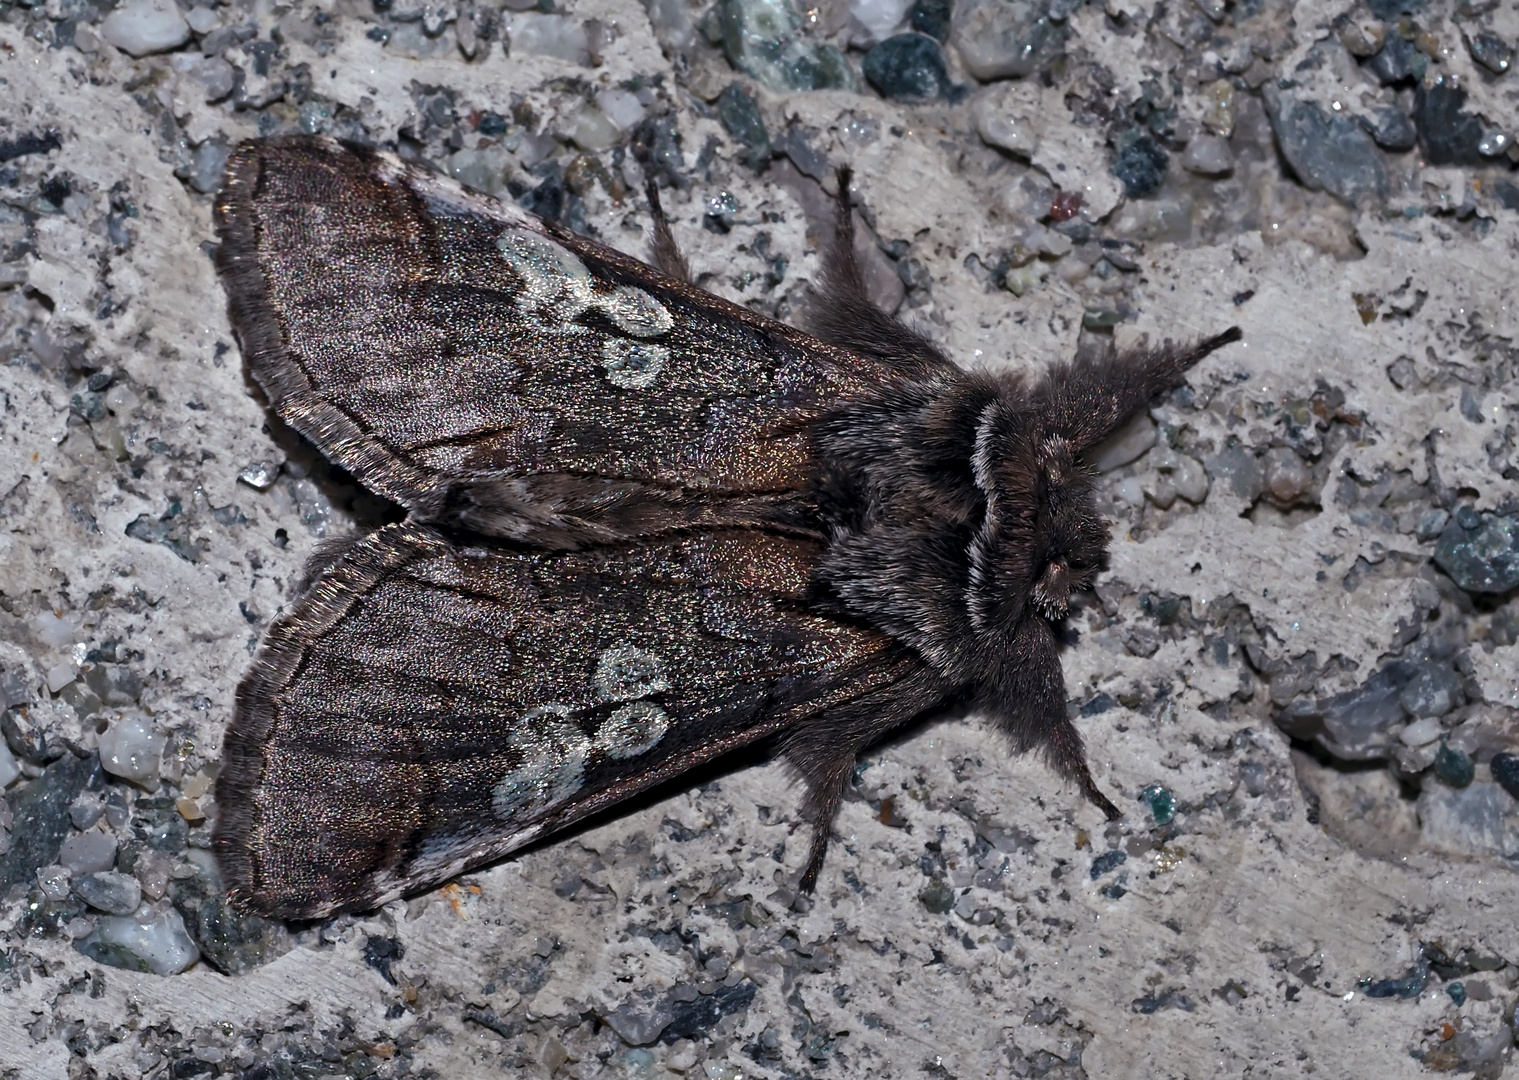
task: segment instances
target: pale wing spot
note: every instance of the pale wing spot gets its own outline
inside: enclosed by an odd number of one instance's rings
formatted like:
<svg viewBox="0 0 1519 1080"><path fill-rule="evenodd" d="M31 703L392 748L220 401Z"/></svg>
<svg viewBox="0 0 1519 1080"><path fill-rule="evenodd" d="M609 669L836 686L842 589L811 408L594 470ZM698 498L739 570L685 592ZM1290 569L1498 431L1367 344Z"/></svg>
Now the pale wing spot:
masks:
<svg viewBox="0 0 1519 1080"><path fill-rule="evenodd" d="M662 661L654 653L629 645L621 645L604 650L599 657L593 683L601 700L614 702L629 701L668 689L669 683L664 677Z"/></svg>
<svg viewBox="0 0 1519 1080"><path fill-rule="evenodd" d="M492 808L498 819L509 820L544 809L572 797L583 786L585 765L592 748L591 741L573 720L571 708L560 703L530 709L521 719L510 740L512 746L521 752L523 763L496 782L492 795Z"/></svg>
<svg viewBox="0 0 1519 1080"><path fill-rule="evenodd" d="M642 755L655 747L659 743L669 727L670 716L658 705L644 701L634 701L613 711L597 732L595 745L611 758L625 759Z"/></svg>
<svg viewBox="0 0 1519 1080"><path fill-rule="evenodd" d="M523 281L523 291L515 298L519 309L545 316L561 330L574 329L565 325L596 303L590 271L572 252L547 238L523 230L507 230L498 237L496 244L507 262Z"/></svg>
<svg viewBox="0 0 1519 1080"><path fill-rule="evenodd" d="M597 298L597 305L620 330L634 337L643 338L657 337L670 331L674 324L673 316L667 309L643 289L633 286L619 286L606 296Z"/></svg>
<svg viewBox="0 0 1519 1080"><path fill-rule="evenodd" d="M670 351L663 346L647 344L616 338L608 338L602 344L602 359L608 381L620 388L634 390L647 389L653 385L668 359Z"/></svg>

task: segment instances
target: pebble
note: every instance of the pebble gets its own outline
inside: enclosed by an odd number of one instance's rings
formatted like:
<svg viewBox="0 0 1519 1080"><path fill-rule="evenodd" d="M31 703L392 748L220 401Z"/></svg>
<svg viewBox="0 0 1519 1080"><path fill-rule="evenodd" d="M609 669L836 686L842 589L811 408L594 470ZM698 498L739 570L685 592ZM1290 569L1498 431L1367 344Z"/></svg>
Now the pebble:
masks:
<svg viewBox="0 0 1519 1080"><path fill-rule="evenodd" d="M850 14L868 33L872 41L879 42L885 40L901 25L912 5L912 0L850 0L848 7Z"/></svg>
<svg viewBox="0 0 1519 1080"><path fill-rule="evenodd" d="M33 880L36 867L57 863L70 827L70 808L93 775L99 775L92 761L68 753L48 765L41 774L10 797L9 807L12 812L9 850L0 855L0 888Z"/></svg>
<svg viewBox="0 0 1519 1080"><path fill-rule="evenodd" d="M1113 174L1122 182L1129 197L1139 198L1152 193L1159 188L1169 163L1169 156L1156 140L1147 134L1138 133L1137 129L1131 129L1118 135L1116 142L1117 151L1112 167Z"/></svg>
<svg viewBox="0 0 1519 1080"><path fill-rule="evenodd" d="M1439 739L1443 732L1443 727L1437 718L1427 717L1408 724L1399 734L1399 738L1405 745L1416 748L1428 745Z"/></svg>
<svg viewBox="0 0 1519 1080"><path fill-rule="evenodd" d="M1428 165L1482 166L1488 164L1480 147L1487 132L1481 118L1463 110L1468 97L1467 91L1444 76L1431 85L1421 87L1416 97L1414 118Z"/></svg>
<svg viewBox="0 0 1519 1080"><path fill-rule="evenodd" d="M1206 468L1212 481L1226 483L1234 495L1247 501L1253 501L1261 490L1261 474L1260 465L1253 453L1236 442L1206 461Z"/></svg>
<svg viewBox="0 0 1519 1080"><path fill-rule="evenodd" d="M1205 499L1209 489L1209 481L1207 473L1200 462L1167 446L1158 446L1149 451L1148 466L1161 473L1179 495L1190 503L1199 504Z"/></svg>
<svg viewBox="0 0 1519 1080"><path fill-rule="evenodd" d="M624 1043L634 1047L647 1045L653 1043L674 1018L674 1011L668 1000L662 998L654 1002L634 1001L626 1002L602 1017Z"/></svg>
<svg viewBox="0 0 1519 1080"><path fill-rule="evenodd" d="M1372 74L1383 86L1414 79L1422 79L1427 68L1428 58L1418 50L1414 44L1396 33L1384 34L1381 47L1364 64L1365 70Z"/></svg>
<svg viewBox="0 0 1519 1080"><path fill-rule="evenodd" d="M915 0L909 11L909 19L912 29L929 36L942 43L948 38L952 24L952 0Z"/></svg>
<svg viewBox="0 0 1519 1080"><path fill-rule="evenodd" d="M1417 522L1415 536L1421 541L1429 541L1439 538L1450 518L1450 513L1442 508L1434 508L1425 511L1421 514Z"/></svg>
<svg viewBox="0 0 1519 1080"><path fill-rule="evenodd" d="M192 848L185 852L185 861L179 864L169 889L175 905L183 915L187 929L197 944L202 958L224 974L234 975L253 970L288 952L295 942L284 923L241 912L229 903L214 858L209 851ZM150 892L145 881L144 892Z"/></svg>
<svg viewBox="0 0 1519 1080"><path fill-rule="evenodd" d="M1181 158L1182 167L1192 173L1208 176L1222 176L1234 169L1234 156L1227 140L1216 135L1202 135L1190 140Z"/></svg>
<svg viewBox="0 0 1519 1080"><path fill-rule="evenodd" d="M236 84L236 71L229 62L220 56L202 58L189 68L186 74L202 88L207 102L213 104L222 100L232 93Z"/></svg>
<svg viewBox="0 0 1519 1080"><path fill-rule="evenodd" d="M724 52L733 66L779 94L798 90L855 89L855 77L846 59L836 46L816 41L804 33L800 16L788 0L719 0L716 10Z"/></svg>
<svg viewBox="0 0 1519 1080"><path fill-rule="evenodd" d="M1263 488L1275 502L1284 507L1293 505L1310 487L1311 475L1304 460L1287 447L1278 447L1267 452L1260 461Z"/></svg>
<svg viewBox="0 0 1519 1080"><path fill-rule="evenodd" d="M1519 856L1519 809L1512 798L1495 783L1474 782L1463 788L1441 784L1425 784L1417 801L1417 812L1423 837L1432 847L1468 854L1495 856L1511 859Z"/></svg>
<svg viewBox="0 0 1519 1080"><path fill-rule="evenodd" d="M220 142L209 140L200 145L196 150L189 178L190 185L197 191L208 194L219 190L229 155L228 147Z"/></svg>
<svg viewBox="0 0 1519 1080"><path fill-rule="evenodd" d="M594 105L587 103L579 108L570 122L567 133L569 140L582 149L590 151L606 150L618 144L623 136L620 128L603 112Z"/></svg>
<svg viewBox="0 0 1519 1080"><path fill-rule="evenodd" d="M931 100L945 95L950 87L944 59L937 41L922 34L908 33L890 37L871 49L864 58L862 69L868 83L887 99L907 102Z"/></svg>
<svg viewBox="0 0 1519 1080"><path fill-rule="evenodd" d="M1483 31L1470 36L1467 43L1472 58L1496 75L1505 74L1511 65L1515 49L1492 32Z"/></svg>
<svg viewBox="0 0 1519 1080"><path fill-rule="evenodd" d="M1412 119L1401 109L1393 106L1382 106L1372 109L1368 115L1361 116L1359 122L1377 144L1388 150L1401 151L1410 149L1417 143L1417 130Z"/></svg>
<svg viewBox="0 0 1519 1080"><path fill-rule="evenodd" d="M153 730L151 719L141 714L128 714L116 722L100 737L99 752L102 766L106 772L140 784L157 778L165 738Z"/></svg>
<svg viewBox="0 0 1519 1080"><path fill-rule="evenodd" d="M967 72L981 82L1031 75L1063 49L1064 32L1047 17L1044 4L1026 0L962 0L954 8L952 40Z"/></svg>
<svg viewBox="0 0 1519 1080"><path fill-rule="evenodd" d="M1472 783L1475 777L1475 765L1471 757L1461 749L1442 744L1436 753L1433 766L1436 777L1452 788L1465 788Z"/></svg>
<svg viewBox="0 0 1519 1080"><path fill-rule="evenodd" d="M742 83L734 82L729 84L716 99L718 113L725 130L746 149L745 157L749 166L757 170L763 168L772 155L772 144L756 97Z"/></svg>
<svg viewBox="0 0 1519 1080"><path fill-rule="evenodd" d="M0 789L7 787L19 777L21 772L19 765L7 744L0 740Z"/></svg>
<svg viewBox="0 0 1519 1080"><path fill-rule="evenodd" d="M595 95L596 106L622 131L630 130L642 122L646 115L646 110L636 95L628 91L615 89L603 89Z"/></svg>
<svg viewBox="0 0 1519 1080"><path fill-rule="evenodd" d="M138 881L127 875L112 871L82 875L73 881L73 891L90 907L111 915L128 915L135 911L142 899L142 889Z"/></svg>
<svg viewBox="0 0 1519 1080"><path fill-rule="evenodd" d="M1400 701L1401 691L1416 673L1416 666L1408 661L1395 660L1388 663L1359 686L1323 701L1319 707L1323 731L1320 741L1333 755L1343 760L1366 760L1382 756L1389 744L1391 730L1405 721L1405 714Z"/></svg>
<svg viewBox="0 0 1519 1080"><path fill-rule="evenodd" d="M108 870L114 865L118 847L116 839L108 834L100 832L84 832L67 837L61 846L58 861L75 873L91 873Z"/></svg>
<svg viewBox="0 0 1519 1080"><path fill-rule="evenodd" d="M1492 757L1490 767L1494 780L1515 799L1519 799L1519 755L1500 751Z"/></svg>
<svg viewBox="0 0 1519 1080"><path fill-rule="evenodd" d="M218 28L221 24L220 18L212 8L202 5L197 5L185 14L187 24L193 32L199 35L205 35Z"/></svg>
<svg viewBox="0 0 1519 1080"><path fill-rule="evenodd" d="M1502 594L1519 586L1519 516L1497 516L1478 513L1464 506L1441 532L1434 554L1435 563L1459 586L1470 593Z"/></svg>
<svg viewBox="0 0 1519 1080"><path fill-rule="evenodd" d="M1113 849L1095 858L1090 869L1090 879L1095 881L1107 873L1124 863L1127 859L1126 853L1121 849Z"/></svg>
<svg viewBox="0 0 1519 1080"><path fill-rule="evenodd" d="M1386 197L1389 179L1370 135L1356 122L1345 116L1327 117L1317 104L1298 100L1269 83L1263 90L1267 113L1282 153L1300 180L1311 189L1326 191L1351 204L1369 197Z"/></svg>
<svg viewBox="0 0 1519 1080"><path fill-rule="evenodd" d="M1002 148L1024 158L1030 158L1039 146L1039 127L1033 119L1012 107L1004 96L989 93L979 96L972 107L972 119L978 134L989 145Z"/></svg>
<svg viewBox="0 0 1519 1080"><path fill-rule="evenodd" d="M1135 461L1155 444L1157 437L1156 426L1147 412L1141 411L1122 428L1096 447L1089 456L1089 463L1098 473L1104 473Z"/></svg>
<svg viewBox="0 0 1519 1080"><path fill-rule="evenodd" d="M62 900L68 896L71 885L71 873L66 867L55 864L38 867L35 874L37 885L48 900Z"/></svg>
<svg viewBox="0 0 1519 1080"><path fill-rule="evenodd" d="M74 944L78 951L107 966L162 975L173 975L185 970L199 958L199 951L187 932L181 914L170 905L160 911L150 908L129 916L111 916L100 919L94 931Z"/></svg>
<svg viewBox="0 0 1519 1080"><path fill-rule="evenodd" d="M190 25L175 5L167 0L130 0L106 17L100 25L101 36L112 45L135 58L175 49L189 40L191 33Z"/></svg>
<svg viewBox="0 0 1519 1080"><path fill-rule="evenodd" d="M1169 824L1174 820L1176 808L1175 796L1170 790L1159 784L1150 784L1142 790L1138 798L1150 808L1155 825L1162 826Z"/></svg>
<svg viewBox="0 0 1519 1080"><path fill-rule="evenodd" d="M514 13L504 21L512 54L521 53L550 57L581 64L589 63L589 40L583 23L572 16L531 11Z"/></svg>
<svg viewBox="0 0 1519 1080"><path fill-rule="evenodd" d="M1448 667L1431 663L1421 663L1418 671L1400 693L1400 702L1409 715L1417 719L1434 718L1444 716L1463 703L1462 680L1456 672Z"/></svg>

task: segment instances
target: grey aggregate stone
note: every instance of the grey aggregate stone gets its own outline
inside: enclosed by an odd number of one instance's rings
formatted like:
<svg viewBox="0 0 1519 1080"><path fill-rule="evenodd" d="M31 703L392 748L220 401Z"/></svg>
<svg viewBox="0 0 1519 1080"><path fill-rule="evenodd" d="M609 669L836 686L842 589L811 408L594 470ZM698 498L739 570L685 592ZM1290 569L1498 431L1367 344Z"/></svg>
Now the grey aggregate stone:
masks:
<svg viewBox="0 0 1519 1080"><path fill-rule="evenodd" d="M113 915L129 915L138 907L142 898L142 888L138 881L126 875L112 871L85 874L73 880L73 891L92 908Z"/></svg>
<svg viewBox="0 0 1519 1080"><path fill-rule="evenodd" d="M1436 563L1462 588L1474 593L1504 593L1519 586L1519 516L1480 515L1464 507L1440 532L1434 555Z"/></svg>
<svg viewBox="0 0 1519 1080"><path fill-rule="evenodd" d="M1371 137L1355 122L1344 116L1327 116L1317 104L1296 100L1289 91L1268 86L1263 90L1263 99L1283 154L1304 183L1310 187L1327 191L1350 203L1386 195L1388 184L1386 171Z"/></svg>

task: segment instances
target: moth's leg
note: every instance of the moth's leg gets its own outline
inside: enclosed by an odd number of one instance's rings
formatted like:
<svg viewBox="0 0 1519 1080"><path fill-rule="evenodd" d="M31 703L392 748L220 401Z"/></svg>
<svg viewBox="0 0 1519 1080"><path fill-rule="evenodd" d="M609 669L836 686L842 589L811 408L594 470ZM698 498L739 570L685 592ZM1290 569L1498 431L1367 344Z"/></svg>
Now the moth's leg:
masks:
<svg viewBox="0 0 1519 1080"><path fill-rule="evenodd" d="M1066 713L1066 694L1054 631L1043 618L1027 615L1012 636L1009 651L995 685L982 703L998 723L1011 736L1019 753L1041 747L1051 766L1063 776L1075 782L1090 801L1112 821L1122 814L1097 785L1090 771L1082 737Z"/></svg>
<svg viewBox="0 0 1519 1080"><path fill-rule="evenodd" d="M786 734L781 749L807 785L801 808L802 817L811 825L812 833L808 859L798 886L805 893L813 890L825 855L840 802L860 752L912 719L947 702L951 695L926 666L914 661L897 679L859 699L804 720Z"/></svg>
<svg viewBox="0 0 1519 1080"><path fill-rule="evenodd" d="M656 181L651 178L646 181L646 193L651 209L653 234L651 255L655 266L667 275L688 283L693 281L689 264L674 238L668 219L663 211Z"/></svg>
<svg viewBox="0 0 1519 1080"><path fill-rule="evenodd" d="M1097 785L1091 774L1082 738L1072 722L1062 715L1047 731L1048 747L1047 754L1051 765L1064 776L1076 782L1088 799L1102 811L1110 821L1121 817L1121 812Z"/></svg>
<svg viewBox="0 0 1519 1080"><path fill-rule="evenodd" d="M806 793L801 806L801 817L811 825L809 855L798 886L805 893L813 890L824 859L843 792L854 768L859 751L900 723L895 717L888 723L883 722L878 730L866 733L841 732L835 718L826 713L804 722L791 732L785 743L785 755L801 775L806 785Z"/></svg>

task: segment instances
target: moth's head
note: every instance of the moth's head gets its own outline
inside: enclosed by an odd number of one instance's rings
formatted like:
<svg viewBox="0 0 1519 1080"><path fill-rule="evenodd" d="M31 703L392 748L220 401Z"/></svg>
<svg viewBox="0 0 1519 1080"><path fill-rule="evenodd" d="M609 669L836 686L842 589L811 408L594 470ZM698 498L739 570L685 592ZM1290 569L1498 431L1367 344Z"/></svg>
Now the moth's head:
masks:
<svg viewBox="0 0 1519 1080"><path fill-rule="evenodd" d="M1035 506L1030 598L1039 613L1053 622L1068 615L1072 591L1090 588L1104 565L1107 551L1107 527L1096 507L1090 472L1078 456L1075 446L1061 434L1046 434L1034 441Z"/></svg>

